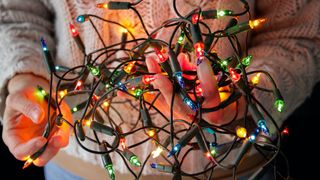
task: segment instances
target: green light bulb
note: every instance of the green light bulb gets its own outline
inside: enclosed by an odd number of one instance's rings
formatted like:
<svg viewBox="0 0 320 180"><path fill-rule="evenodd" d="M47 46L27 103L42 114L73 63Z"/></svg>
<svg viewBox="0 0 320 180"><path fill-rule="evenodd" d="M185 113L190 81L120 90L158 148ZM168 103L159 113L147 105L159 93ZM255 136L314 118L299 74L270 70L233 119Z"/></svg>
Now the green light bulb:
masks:
<svg viewBox="0 0 320 180"><path fill-rule="evenodd" d="M140 89L136 89L135 92L135 96L138 97L142 95L143 91Z"/></svg>
<svg viewBox="0 0 320 180"><path fill-rule="evenodd" d="M111 179L114 180L115 178L115 173L113 167L113 165L112 164L108 164L108 165L104 167L106 168Z"/></svg>
<svg viewBox="0 0 320 180"><path fill-rule="evenodd" d="M217 10L217 18L219 18L227 15L231 15L232 13L232 11L230 10Z"/></svg>
<svg viewBox="0 0 320 180"><path fill-rule="evenodd" d="M215 157L217 153L215 148L211 148L210 151L211 155L214 157Z"/></svg>
<svg viewBox="0 0 320 180"><path fill-rule="evenodd" d="M181 33L177 41L177 43L182 44L182 43L184 39L184 35L185 34Z"/></svg>
<svg viewBox="0 0 320 180"><path fill-rule="evenodd" d="M131 156L129 161L132 165L137 166L141 166L141 164L136 155L132 155L134 156Z"/></svg>
<svg viewBox="0 0 320 180"><path fill-rule="evenodd" d="M222 62L221 60L221 64L224 68L225 67L228 65L228 61L227 60L223 60Z"/></svg>
<svg viewBox="0 0 320 180"><path fill-rule="evenodd" d="M250 55L242 59L242 64L246 66L249 66L251 64L252 56L253 55Z"/></svg>
<svg viewBox="0 0 320 180"><path fill-rule="evenodd" d="M284 110L285 104L284 100L280 99L277 99L274 104L275 108L280 112L282 112Z"/></svg>
<svg viewBox="0 0 320 180"><path fill-rule="evenodd" d="M90 70L93 75L98 76L100 73L99 69L95 67L90 67Z"/></svg>
<svg viewBox="0 0 320 180"><path fill-rule="evenodd" d="M77 112L78 110L78 108L77 107L73 107L72 110L72 112Z"/></svg>
<svg viewBox="0 0 320 180"><path fill-rule="evenodd" d="M40 98L42 99L47 95L46 91L41 87L39 85L36 91L36 95Z"/></svg>

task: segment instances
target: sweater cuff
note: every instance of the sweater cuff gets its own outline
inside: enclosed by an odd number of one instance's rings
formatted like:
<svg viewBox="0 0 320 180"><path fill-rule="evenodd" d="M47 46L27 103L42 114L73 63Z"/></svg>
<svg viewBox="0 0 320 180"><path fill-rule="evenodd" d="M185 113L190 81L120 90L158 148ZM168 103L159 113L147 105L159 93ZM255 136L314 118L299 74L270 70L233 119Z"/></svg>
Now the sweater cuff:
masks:
<svg viewBox="0 0 320 180"><path fill-rule="evenodd" d="M2 123L5 108L6 104L6 98L8 94L8 90L7 87L9 80L17 74L20 74L27 73L42 77L46 79L49 79L49 75L45 67L45 65L41 58L39 58L43 56L37 55L39 56L26 57L22 59L15 59L11 60L7 67L3 67L0 78L0 122Z"/></svg>

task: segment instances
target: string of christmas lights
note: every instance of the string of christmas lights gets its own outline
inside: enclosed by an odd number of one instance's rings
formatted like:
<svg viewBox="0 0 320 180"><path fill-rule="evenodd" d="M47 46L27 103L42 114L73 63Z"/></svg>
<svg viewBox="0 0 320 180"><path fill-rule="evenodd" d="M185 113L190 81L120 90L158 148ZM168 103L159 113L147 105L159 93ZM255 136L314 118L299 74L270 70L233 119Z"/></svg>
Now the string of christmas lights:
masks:
<svg viewBox="0 0 320 180"><path fill-rule="evenodd" d="M41 39L41 45L48 70L51 76L50 87L50 92L46 92L42 87L37 87L37 95L49 103L48 114L51 108L56 112L48 120L44 135L47 139L54 126L61 126L64 122L73 129L75 137L80 147L91 153L100 154L103 164L111 180L116 178L110 153L118 153L132 175L138 180L147 164L156 171L173 174L173 178L180 179L184 176L196 177L202 175L210 179L217 167L233 171L234 179L237 175L236 171L241 162L253 146L259 153L261 149L268 152L265 156L265 163L251 178L259 177L280 151L280 130L268 112L254 96L251 91L255 89L274 94L274 105L277 111L282 112L285 107L284 99L272 78L267 72L260 70L247 72L246 69L254 59L240 44L237 37L239 33L253 30L262 26L266 19L250 19L244 22L238 22L237 16L250 16L248 2L240 0L243 5L243 12L236 12L226 9L212 9L203 11L197 7L185 16L179 13L175 0L172 4L178 17L166 21L152 32L148 32L141 16L135 7L140 1L135 3L111 1L107 3L96 4L96 7L107 10L133 10L139 18L147 38L136 39L132 31L124 25L92 14L83 14L78 16L75 21L80 24L91 23L104 47L90 52L86 52L86 47L74 25L70 24L71 35L84 55L84 64L73 68L56 65L44 39ZM156 60L161 67L161 74L165 76L172 82L174 93L179 95L183 101L194 114L191 121L180 119L173 119L174 99L173 93L170 108L170 118L166 116L153 105L162 93L151 85L156 78L155 73L148 72L146 64L146 56L151 54L156 55ZM204 59L208 60L216 77L222 102L215 107L203 108L203 90L195 70L182 70L177 57L181 52L191 56L195 55L197 65L201 64ZM123 133L122 122L116 122L109 114L111 108L116 111L121 120L121 114L112 106L119 90L132 98L122 103L130 103L140 116L130 131ZM233 103L237 104L237 111L231 123L220 126L216 126L207 122L202 118L203 114L214 112L229 106ZM104 43L92 19L98 20L118 26L123 30L120 35L121 39L119 43L108 45ZM197 172L186 172L182 167L184 160L195 151L202 151L208 162L204 170ZM62 102L69 97L76 97L84 94L89 95L82 102L70 109L72 114L81 113L81 118L74 120L66 120L60 108ZM228 39L234 51L233 56L223 59L213 50L220 39ZM150 143L154 144L154 149L144 161L130 150L145 143ZM218 21L226 17L232 17L227 26L223 29L213 32L205 22L207 20ZM169 42L154 37L156 33L170 27L174 27ZM238 111L238 101L242 96L246 101L246 111L243 119L237 121ZM139 132L145 132L146 139L140 142L126 142L126 137L131 136ZM34 154L30 155L25 164L24 168L28 167L45 150L46 145ZM234 137L232 141L218 145L218 134L226 134ZM266 77L273 85L270 89L259 87L260 76ZM151 117L152 111L161 115L164 120L160 126L155 125ZM99 152L84 146L84 141L90 141L99 145ZM232 162L225 162L231 151L236 151L237 155ZM101 140L97 135L99 132L113 139L112 144L105 139ZM125 52L126 56L119 58L114 58L115 54L120 51ZM88 137L86 132L87 128L93 130L95 137ZM58 78L57 86L53 88L52 76ZM248 126L249 116L253 118L254 128ZM271 136L270 125L276 129L275 136ZM230 129L232 123L245 124L240 126ZM152 101L146 101L147 94L154 97ZM138 173L132 170L133 165L140 168ZM208 141L208 136L214 137L212 141ZM159 157L163 158L166 162L160 162ZM138 102L138 107L133 106L134 102Z"/></svg>

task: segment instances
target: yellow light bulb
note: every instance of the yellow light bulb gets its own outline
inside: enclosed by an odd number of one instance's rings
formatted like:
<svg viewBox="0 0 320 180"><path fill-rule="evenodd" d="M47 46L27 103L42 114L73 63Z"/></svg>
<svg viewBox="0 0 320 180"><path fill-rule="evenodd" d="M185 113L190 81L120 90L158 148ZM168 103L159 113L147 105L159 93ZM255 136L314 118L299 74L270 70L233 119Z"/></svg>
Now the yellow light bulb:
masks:
<svg viewBox="0 0 320 180"><path fill-rule="evenodd" d="M264 23L266 20L266 18L262 18L260 19L250 20L249 23L250 28L253 29L259 26L260 26L260 24Z"/></svg>
<svg viewBox="0 0 320 180"><path fill-rule="evenodd" d="M67 94L67 89L59 91L59 95L61 99Z"/></svg>
<svg viewBox="0 0 320 180"><path fill-rule="evenodd" d="M155 134L155 130L148 130L147 134L151 137L153 137Z"/></svg>
<svg viewBox="0 0 320 180"><path fill-rule="evenodd" d="M162 147L158 146L152 153L152 157L155 158L157 158L163 151Z"/></svg>
<svg viewBox="0 0 320 180"><path fill-rule="evenodd" d="M32 158L28 158L26 162L25 161L24 165L22 169L24 169L28 167L32 164L34 160Z"/></svg>
<svg viewBox="0 0 320 180"><path fill-rule="evenodd" d="M108 101L104 101L103 103L103 107L107 108L108 106L109 108L109 104L110 105Z"/></svg>
<svg viewBox="0 0 320 180"><path fill-rule="evenodd" d="M85 125L89 127L91 126L92 120L90 118L89 120L85 120Z"/></svg>
<svg viewBox="0 0 320 180"><path fill-rule="evenodd" d="M258 73L258 74L254 76L251 80L251 81L253 85L257 85L258 84L260 79L261 73Z"/></svg>
<svg viewBox="0 0 320 180"><path fill-rule="evenodd" d="M240 127L240 126L236 128L236 133L239 138L245 138L247 135L247 131L244 127Z"/></svg>

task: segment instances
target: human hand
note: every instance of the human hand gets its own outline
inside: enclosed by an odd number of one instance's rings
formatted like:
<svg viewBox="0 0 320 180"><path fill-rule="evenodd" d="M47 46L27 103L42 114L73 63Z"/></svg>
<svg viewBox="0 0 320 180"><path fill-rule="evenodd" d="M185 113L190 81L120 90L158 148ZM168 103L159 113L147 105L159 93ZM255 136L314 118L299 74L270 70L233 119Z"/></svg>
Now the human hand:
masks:
<svg viewBox="0 0 320 180"><path fill-rule="evenodd" d="M3 132L2 136L5 143L8 147L11 153L19 160L26 160L26 158L36 152L48 142L46 149L33 163L38 166L44 166L59 150L59 149L68 145L70 129L65 122L60 127L54 126L48 139L42 137L47 121L47 102L36 96L36 87L39 85L48 91L48 83L45 79L29 74L19 74L11 79L8 85L9 94L6 100L6 106L4 114L3 127ZM71 115L66 104L62 103L61 108L64 119L71 119ZM52 108L51 112L55 113Z"/></svg>
<svg viewBox="0 0 320 180"><path fill-rule="evenodd" d="M196 70L200 83L200 87L202 87L202 93L204 100L202 106L204 108L209 108L217 106L220 104L221 100L218 89L217 82L212 69L207 59L204 59L201 64L197 66L189 62L187 55L183 54L178 55L178 60L183 71L186 70ZM161 68L153 57L149 57L146 61L148 69L150 73L157 73L155 76L155 80L153 83L154 88L160 89L161 95L155 103L155 106L162 112L167 115L170 115L170 107L172 96L173 88L172 84L168 78L161 74ZM224 108L214 112L208 113L204 113L202 116L203 119L210 123L217 125L222 125L230 122L236 114L236 102ZM192 120L192 116L194 113L183 101L180 96L176 95L174 102L174 119L179 119ZM243 116L243 109L244 101L242 97L239 102L238 117Z"/></svg>

